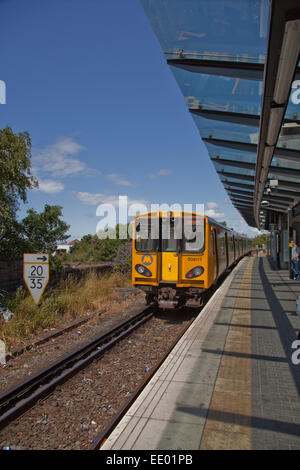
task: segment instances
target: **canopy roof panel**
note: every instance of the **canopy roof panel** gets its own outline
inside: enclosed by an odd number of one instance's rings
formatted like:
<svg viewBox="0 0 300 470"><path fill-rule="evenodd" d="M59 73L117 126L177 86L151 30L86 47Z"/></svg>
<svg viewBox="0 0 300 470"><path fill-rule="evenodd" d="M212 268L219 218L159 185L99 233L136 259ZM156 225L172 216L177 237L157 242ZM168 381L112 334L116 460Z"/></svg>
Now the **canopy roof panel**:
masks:
<svg viewBox="0 0 300 470"><path fill-rule="evenodd" d="M218 174L235 206L250 225L263 227L259 215L263 201L269 201L267 210L282 211L292 207L299 198L300 176L300 7L298 0L216 0L140 0L143 6L161 45L168 63L180 88ZM245 183L252 194L242 194L241 189ZM269 182L277 179L276 187ZM236 189L240 183L240 192Z"/></svg>
<svg viewBox="0 0 300 470"><path fill-rule="evenodd" d="M188 71L179 69L176 67L172 67L172 71L177 82L185 98L187 105L190 109L203 109L221 111L245 113L257 115L261 112L261 82L245 79L203 74L195 74ZM216 75L219 70L212 70Z"/></svg>
<svg viewBox="0 0 300 470"><path fill-rule="evenodd" d="M246 1L226 0L140 0L162 47L163 51L171 57L183 49L186 56L192 58L202 58L215 59L227 61L232 60L260 63L264 61L266 49L266 42L268 23L269 1L251 0Z"/></svg>

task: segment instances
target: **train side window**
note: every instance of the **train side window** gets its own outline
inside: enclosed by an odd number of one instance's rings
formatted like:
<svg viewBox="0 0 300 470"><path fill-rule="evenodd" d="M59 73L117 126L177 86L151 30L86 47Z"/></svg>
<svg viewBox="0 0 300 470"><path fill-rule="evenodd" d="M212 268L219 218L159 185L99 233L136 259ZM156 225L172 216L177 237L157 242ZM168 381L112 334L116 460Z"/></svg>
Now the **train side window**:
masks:
<svg viewBox="0 0 300 470"><path fill-rule="evenodd" d="M225 243L225 232L220 232L220 254L222 258L225 257L226 253L225 248L226 250Z"/></svg>

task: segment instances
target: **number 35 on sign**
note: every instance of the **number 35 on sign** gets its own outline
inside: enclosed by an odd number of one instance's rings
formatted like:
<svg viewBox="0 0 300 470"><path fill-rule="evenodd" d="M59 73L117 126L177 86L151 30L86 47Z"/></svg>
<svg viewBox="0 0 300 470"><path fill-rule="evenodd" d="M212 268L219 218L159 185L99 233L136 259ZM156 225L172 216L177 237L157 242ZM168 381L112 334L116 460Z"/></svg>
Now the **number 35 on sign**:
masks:
<svg viewBox="0 0 300 470"><path fill-rule="evenodd" d="M35 303L38 304L45 289L48 283L49 279L49 255L42 253L28 253L23 255L23 277L26 284Z"/></svg>

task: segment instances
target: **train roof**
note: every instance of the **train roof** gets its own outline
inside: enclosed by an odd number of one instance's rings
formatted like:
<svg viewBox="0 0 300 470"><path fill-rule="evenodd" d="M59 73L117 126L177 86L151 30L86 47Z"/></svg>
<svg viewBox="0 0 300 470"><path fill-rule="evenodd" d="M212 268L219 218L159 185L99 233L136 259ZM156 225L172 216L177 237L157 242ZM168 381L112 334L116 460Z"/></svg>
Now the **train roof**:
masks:
<svg viewBox="0 0 300 470"><path fill-rule="evenodd" d="M207 218L208 222L228 232L229 232L234 235L245 239L249 239L250 238L243 234L240 234L234 230L224 226L224 225L211 218L207 216L204 216Z"/></svg>

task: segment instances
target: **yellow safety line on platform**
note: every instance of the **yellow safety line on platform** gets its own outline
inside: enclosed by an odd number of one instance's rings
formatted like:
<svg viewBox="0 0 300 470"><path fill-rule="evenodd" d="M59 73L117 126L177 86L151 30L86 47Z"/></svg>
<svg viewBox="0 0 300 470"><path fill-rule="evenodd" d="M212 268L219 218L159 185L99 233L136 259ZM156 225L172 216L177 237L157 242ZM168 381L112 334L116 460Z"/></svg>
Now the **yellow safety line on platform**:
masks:
<svg viewBox="0 0 300 470"><path fill-rule="evenodd" d="M254 258L249 258L236 299L233 314L226 341L211 402L200 445L200 449L225 449L248 450L252 448L251 414L252 410L251 399L251 292L252 273Z"/></svg>

